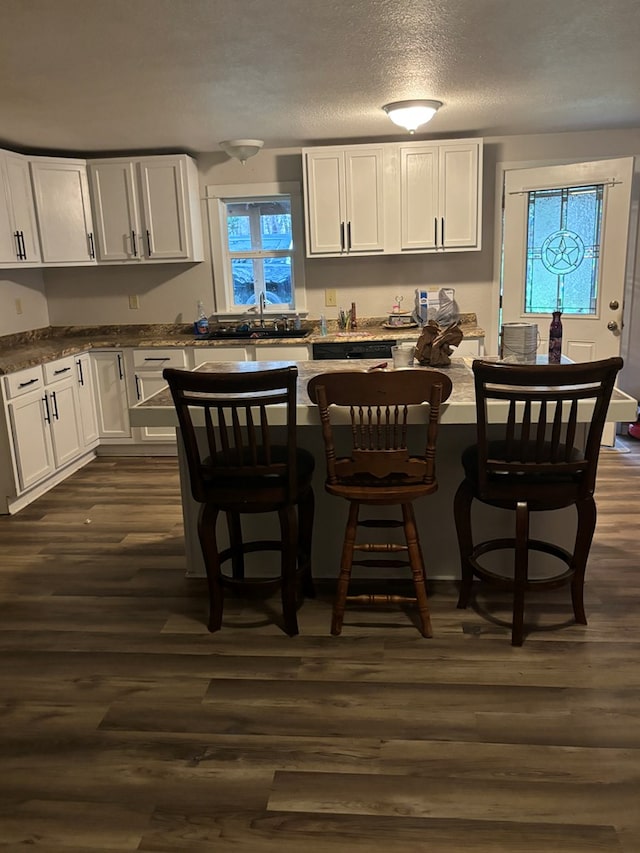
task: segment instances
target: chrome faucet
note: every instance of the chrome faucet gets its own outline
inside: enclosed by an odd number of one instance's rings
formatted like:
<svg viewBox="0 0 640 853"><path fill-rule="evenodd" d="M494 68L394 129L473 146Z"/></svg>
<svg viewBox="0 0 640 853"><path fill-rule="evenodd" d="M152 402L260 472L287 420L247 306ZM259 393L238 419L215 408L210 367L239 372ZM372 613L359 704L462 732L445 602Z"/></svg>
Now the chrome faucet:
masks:
<svg viewBox="0 0 640 853"><path fill-rule="evenodd" d="M264 329L264 320L265 298L264 291L261 291L259 295L259 301L260 323L260 327Z"/></svg>

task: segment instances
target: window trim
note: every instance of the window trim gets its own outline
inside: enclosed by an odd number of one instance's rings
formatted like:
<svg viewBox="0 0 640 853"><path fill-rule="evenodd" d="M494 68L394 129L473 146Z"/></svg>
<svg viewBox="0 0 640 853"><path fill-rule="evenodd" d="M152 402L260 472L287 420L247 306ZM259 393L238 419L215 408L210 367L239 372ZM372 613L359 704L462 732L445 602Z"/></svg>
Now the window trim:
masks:
<svg viewBox="0 0 640 853"><path fill-rule="evenodd" d="M266 306L265 313L279 316L297 314L306 315L307 309L305 278L302 191L299 182L271 182L265 183L222 185L209 185L205 187L208 213L214 283L215 316L241 317L247 313L247 307L234 306L232 300L233 289L229 273L230 269L226 227L226 202L238 199L258 199L285 196L290 198L293 246L292 261L294 288L294 307L284 309L280 305L275 311Z"/></svg>

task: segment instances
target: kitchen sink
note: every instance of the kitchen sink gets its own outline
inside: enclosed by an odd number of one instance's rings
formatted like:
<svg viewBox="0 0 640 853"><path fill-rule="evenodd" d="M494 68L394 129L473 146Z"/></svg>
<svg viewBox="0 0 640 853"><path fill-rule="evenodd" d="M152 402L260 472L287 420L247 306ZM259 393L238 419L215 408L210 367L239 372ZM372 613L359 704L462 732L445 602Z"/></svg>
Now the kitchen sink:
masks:
<svg viewBox="0 0 640 853"><path fill-rule="evenodd" d="M305 338L310 334L310 330L280 329L262 328L258 327L244 330L240 330L233 328L227 328L217 329L209 331L207 338L213 340L227 340L238 339L245 340L268 339Z"/></svg>

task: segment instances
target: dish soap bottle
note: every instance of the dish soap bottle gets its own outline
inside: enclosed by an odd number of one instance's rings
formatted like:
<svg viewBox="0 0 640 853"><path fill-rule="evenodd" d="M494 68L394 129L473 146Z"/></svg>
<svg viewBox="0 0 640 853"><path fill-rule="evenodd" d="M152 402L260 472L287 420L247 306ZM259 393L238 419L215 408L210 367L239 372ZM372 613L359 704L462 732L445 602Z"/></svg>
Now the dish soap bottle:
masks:
<svg viewBox="0 0 640 853"><path fill-rule="evenodd" d="M196 319L194 325L194 331L197 336L204 336L208 334L209 330L209 323L208 318L204 310L203 303L198 300L197 306Z"/></svg>
<svg viewBox="0 0 640 853"><path fill-rule="evenodd" d="M549 349L548 362L551 364L558 364L561 362L562 340L563 331L560 311L554 311L552 314L552 319L549 332Z"/></svg>

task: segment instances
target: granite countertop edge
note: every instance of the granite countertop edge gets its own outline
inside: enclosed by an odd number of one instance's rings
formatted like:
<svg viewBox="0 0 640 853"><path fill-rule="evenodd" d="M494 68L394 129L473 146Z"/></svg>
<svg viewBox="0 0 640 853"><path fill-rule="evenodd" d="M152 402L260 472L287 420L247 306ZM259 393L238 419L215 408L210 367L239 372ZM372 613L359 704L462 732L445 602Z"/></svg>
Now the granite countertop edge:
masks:
<svg viewBox="0 0 640 853"><path fill-rule="evenodd" d="M383 327L379 319L361 321L358 330L343 331L330 327L327 335L321 335L319 326L312 326L308 335L299 337L256 339L227 339L211 340L195 338L190 326L163 325L131 326L51 327L0 337L0 375L4 375L71 355L75 355L92 349L182 347L210 348L254 345L258 348L262 346L288 346L321 342L325 343L368 340L413 340L421 333L419 328L405 329L401 327L393 329ZM467 315L474 322L465 324L463 315L461 326L466 339L476 339L484 337L484 330L478 327L474 315Z"/></svg>

